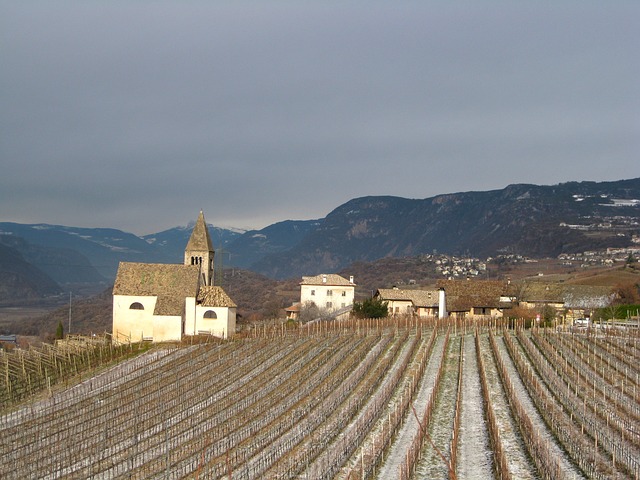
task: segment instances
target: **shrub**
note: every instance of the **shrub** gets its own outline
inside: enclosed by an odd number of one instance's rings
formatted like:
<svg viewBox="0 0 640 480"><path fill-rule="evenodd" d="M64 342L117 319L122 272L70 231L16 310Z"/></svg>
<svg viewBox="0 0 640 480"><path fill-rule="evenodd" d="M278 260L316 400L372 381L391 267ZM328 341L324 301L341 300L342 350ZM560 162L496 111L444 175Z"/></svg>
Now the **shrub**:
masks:
<svg viewBox="0 0 640 480"><path fill-rule="evenodd" d="M63 326L62 321L59 321L56 331L55 335L55 339L63 339L64 337L64 330Z"/></svg>
<svg viewBox="0 0 640 480"><path fill-rule="evenodd" d="M382 300L378 298L365 299L363 302L355 302L353 306L352 314L358 318L383 318L388 316L388 302Z"/></svg>

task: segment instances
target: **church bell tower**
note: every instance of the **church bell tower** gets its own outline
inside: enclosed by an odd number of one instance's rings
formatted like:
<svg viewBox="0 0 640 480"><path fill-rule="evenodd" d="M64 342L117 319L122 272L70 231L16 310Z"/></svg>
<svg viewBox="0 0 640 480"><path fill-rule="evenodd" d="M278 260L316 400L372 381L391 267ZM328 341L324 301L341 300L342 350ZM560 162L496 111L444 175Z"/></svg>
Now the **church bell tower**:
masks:
<svg viewBox="0 0 640 480"><path fill-rule="evenodd" d="M203 212L201 210L185 250L184 265L198 265L200 268L200 285L205 286L212 285L213 281L214 267L214 251Z"/></svg>

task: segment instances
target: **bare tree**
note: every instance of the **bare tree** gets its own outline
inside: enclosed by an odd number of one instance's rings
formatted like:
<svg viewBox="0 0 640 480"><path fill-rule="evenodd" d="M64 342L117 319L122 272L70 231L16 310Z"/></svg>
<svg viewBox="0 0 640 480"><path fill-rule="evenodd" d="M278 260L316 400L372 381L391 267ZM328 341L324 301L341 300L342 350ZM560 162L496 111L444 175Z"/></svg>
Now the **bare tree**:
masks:
<svg viewBox="0 0 640 480"><path fill-rule="evenodd" d="M320 309L315 303L311 301L307 301L301 306L299 317L302 323L308 322L317 318L321 316L322 313Z"/></svg>

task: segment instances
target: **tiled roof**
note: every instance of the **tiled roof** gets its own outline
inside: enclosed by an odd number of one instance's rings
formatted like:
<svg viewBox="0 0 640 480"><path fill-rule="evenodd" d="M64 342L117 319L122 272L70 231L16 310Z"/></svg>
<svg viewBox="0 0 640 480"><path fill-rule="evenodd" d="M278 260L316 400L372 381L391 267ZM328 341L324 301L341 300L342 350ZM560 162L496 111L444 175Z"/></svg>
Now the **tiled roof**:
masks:
<svg viewBox="0 0 640 480"><path fill-rule="evenodd" d="M558 283L538 282L524 282L520 284L520 289L518 293L518 297L519 301L534 302L559 303L563 303L563 299L564 285Z"/></svg>
<svg viewBox="0 0 640 480"><path fill-rule="evenodd" d="M500 302L500 298L507 290L507 283L500 281L478 280L442 280L437 282L437 288L444 288L446 296L446 307L448 311L467 311L474 307L495 308L501 308L505 306Z"/></svg>
<svg viewBox="0 0 640 480"><path fill-rule="evenodd" d="M610 302L613 293L611 287L601 286L579 285L564 284L547 282L528 282L521 285L519 299L523 301L539 303L563 303L567 308L576 307L584 307L593 308L606 306Z"/></svg>
<svg viewBox="0 0 640 480"><path fill-rule="evenodd" d="M184 297L178 297L167 295L158 295L154 311L154 315L181 316L184 314L185 308L185 301Z"/></svg>
<svg viewBox="0 0 640 480"><path fill-rule="evenodd" d="M202 286L197 297L197 302L203 306L208 307L225 307L234 308L237 306L222 288L218 286Z"/></svg>
<svg viewBox="0 0 640 480"><path fill-rule="evenodd" d="M295 303L289 307L286 308L285 311L290 312L300 312L301 308L301 304L298 302L296 303Z"/></svg>
<svg viewBox="0 0 640 480"><path fill-rule="evenodd" d="M384 300L404 300L411 301L415 307L434 307L439 305L439 294L438 290L431 290L403 289L393 288L391 289L378 289L379 296Z"/></svg>
<svg viewBox="0 0 640 480"><path fill-rule="evenodd" d="M206 223L204 218L204 214L201 210L200 213L190 237L185 250L188 251L213 251L213 247Z"/></svg>
<svg viewBox="0 0 640 480"><path fill-rule="evenodd" d="M572 285L566 285L563 297L565 307L570 308L601 308L609 305L615 295L610 287L602 286Z"/></svg>
<svg viewBox="0 0 640 480"><path fill-rule="evenodd" d="M303 276L300 285L321 285L344 286L355 286L355 283L353 283L339 275L335 274L322 274L314 276ZM326 281L323 281L323 278L326 278Z"/></svg>
<svg viewBox="0 0 640 480"><path fill-rule="evenodd" d="M120 262L113 289L113 295L167 296L180 299L183 304L186 297L195 297L198 289L199 266L172 264L153 264L126 262Z"/></svg>

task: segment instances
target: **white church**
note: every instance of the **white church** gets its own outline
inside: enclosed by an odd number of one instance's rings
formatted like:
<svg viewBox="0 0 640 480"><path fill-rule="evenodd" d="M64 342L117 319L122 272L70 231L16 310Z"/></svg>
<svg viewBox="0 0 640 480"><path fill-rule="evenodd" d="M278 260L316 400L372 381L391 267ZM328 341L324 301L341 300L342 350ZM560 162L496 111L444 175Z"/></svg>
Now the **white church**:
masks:
<svg viewBox="0 0 640 480"><path fill-rule="evenodd" d="M156 342L179 341L186 335L199 335L206 334L228 339L236 331L236 305L221 287L213 285L214 271L214 250L202 210L186 246L183 264L151 264L127 262L120 262L113 289L113 341L117 343L142 340Z"/></svg>

